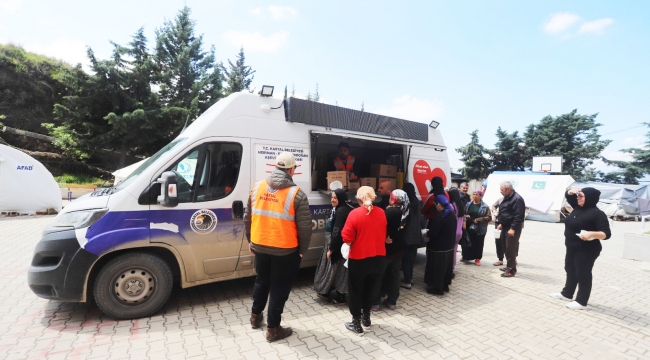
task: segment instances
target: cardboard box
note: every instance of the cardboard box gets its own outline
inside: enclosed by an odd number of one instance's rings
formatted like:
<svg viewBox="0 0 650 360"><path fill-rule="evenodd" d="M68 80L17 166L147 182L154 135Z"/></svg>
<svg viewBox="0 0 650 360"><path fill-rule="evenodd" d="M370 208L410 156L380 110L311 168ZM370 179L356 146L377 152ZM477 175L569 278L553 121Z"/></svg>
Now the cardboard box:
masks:
<svg viewBox="0 0 650 360"><path fill-rule="evenodd" d="M370 172L371 172L371 176L376 177L395 177L397 172L397 167L393 165L376 164L372 164Z"/></svg>
<svg viewBox="0 0 650 360"><path fill-rule="evenodd" d="M343 189L347 189L348 183L348 172L344 171L331 171L327 172L327 190L330 190L330 185L332 182L337 180L341 182L343 186Z"/></svg>
<svg viewBox="0 0 650 360"><path fill-rule="evenodd" d="M365 178L360 178L360 186L368 186L373 188L374 189L378 188L377 187L377 178L373 177L363 177Z"/></svg>
<svg viewBox="0 0 650 360"><path fill-rule="evenodd" d="M358 190L361 185L359 181L350 181L348 185L348 190Z"/></svg>
<svg viewBox="0 0 650 360"><path fill-rule="evenodd" d="M379 177L377 181L378 186L383 180L387 180L390 181L391 185L391 189L395 190L397 185L396 178L386 177Z"/></svg>

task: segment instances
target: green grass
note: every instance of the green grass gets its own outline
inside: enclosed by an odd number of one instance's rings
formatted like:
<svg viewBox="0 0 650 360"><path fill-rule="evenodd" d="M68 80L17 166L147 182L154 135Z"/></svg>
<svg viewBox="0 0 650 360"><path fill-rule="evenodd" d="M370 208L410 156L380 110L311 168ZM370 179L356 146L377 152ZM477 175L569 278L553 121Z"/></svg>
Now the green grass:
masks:
<svg viewBox="0 0 650 360"><path fill-rule="evenodd" d="M102 184L106 181L103 179L82 174L64 174L60 176L55 176L54 178L58 183L63 184L77 184L81 185L92 184Z"/></svg>

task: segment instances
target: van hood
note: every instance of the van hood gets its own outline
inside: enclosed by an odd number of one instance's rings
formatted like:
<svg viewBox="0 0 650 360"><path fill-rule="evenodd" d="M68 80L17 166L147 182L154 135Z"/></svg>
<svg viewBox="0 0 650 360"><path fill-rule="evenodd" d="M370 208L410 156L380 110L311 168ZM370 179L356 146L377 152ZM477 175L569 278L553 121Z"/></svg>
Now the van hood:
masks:
<svg viewBox="0 0 650 360"><path fill-rule="evenodd" d="M75 211L90 209L106 208L109 200L110 196L91 196L91 194L87 194L69 203L62 211L64 213Z"/></svg>

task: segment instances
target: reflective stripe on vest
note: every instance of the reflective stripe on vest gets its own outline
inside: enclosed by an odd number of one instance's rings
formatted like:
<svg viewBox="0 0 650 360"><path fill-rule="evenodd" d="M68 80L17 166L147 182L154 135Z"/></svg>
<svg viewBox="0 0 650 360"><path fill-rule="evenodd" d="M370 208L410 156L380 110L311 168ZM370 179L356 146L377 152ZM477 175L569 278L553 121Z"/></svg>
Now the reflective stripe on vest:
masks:
<svg viewBox="0 0 650 360"><path fill-rule="evenodd" d="M298 239L295 218L294 200L299 188L295 186L282 189L271 189L268 185L265 179L255 184L251 196L251 241L255 244L279 248L294 248L298 247Z"/></svg>
<svg viewBox="0 0 650 360"><path fill-rule="evenodd" d="M346 162L345 166L339 156L334 160L334 164L338 172L339 171L347 171L349 172L353 170L353 166L355 161L355 157L351 155L347 155ZM356 175L352 178L349 180L356 180L357 176Z"/></svg>

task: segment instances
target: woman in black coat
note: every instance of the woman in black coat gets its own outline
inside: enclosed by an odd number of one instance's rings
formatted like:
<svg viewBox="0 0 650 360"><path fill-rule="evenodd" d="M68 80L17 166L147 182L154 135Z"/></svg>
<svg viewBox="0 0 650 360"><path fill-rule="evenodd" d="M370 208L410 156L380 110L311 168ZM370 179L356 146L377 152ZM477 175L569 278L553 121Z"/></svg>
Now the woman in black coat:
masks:
<svg viewBox="0 0 650 360"><path fill-rule="evenodd" d="M582 189L572 189L567 191L565 196L573 211L565 218L565 244L566 248L565 269L567 276L564 289L559 293L550 294L551 297L570 301L566 306L571 309L578 310L586 308L592 287L592 268L602 249L601 240L606 240L612 237L608 219L604 212L596 207L601 192L594 188L587 187ZM571 301L577 286L578 292L575 301Z"/></svg>
<svg viewBox="0 0 650 360"><path fill-rule="evenodd" d="M317 293L318 297L330 302L337 304L346 304L345 297L347 290L348 269L344 266L344 262L341 252L341 248L343 244L341 233L350 212L353 208L348 199L346 192L340 188L332 192L331 201L333 207L332 212L327 224L326 235L326 243L321 258L317 267L314 282L314 289ZM333 290L336 296L331 296Z"/></svg>
<svg viewBox="0 0 650 360"><path fill-rule="evenodd" d="M427 285L427 292L436 295L444 295L444 293L449 291L449 286L451 282L453 255L457 226L457 221L456 217L452 212L451 216L445 216L443 204L436 198L434 202L439 214L428 221L428 231L427 235L430 239L427 245L427 261L425 269L425 282Z"/></svg>

